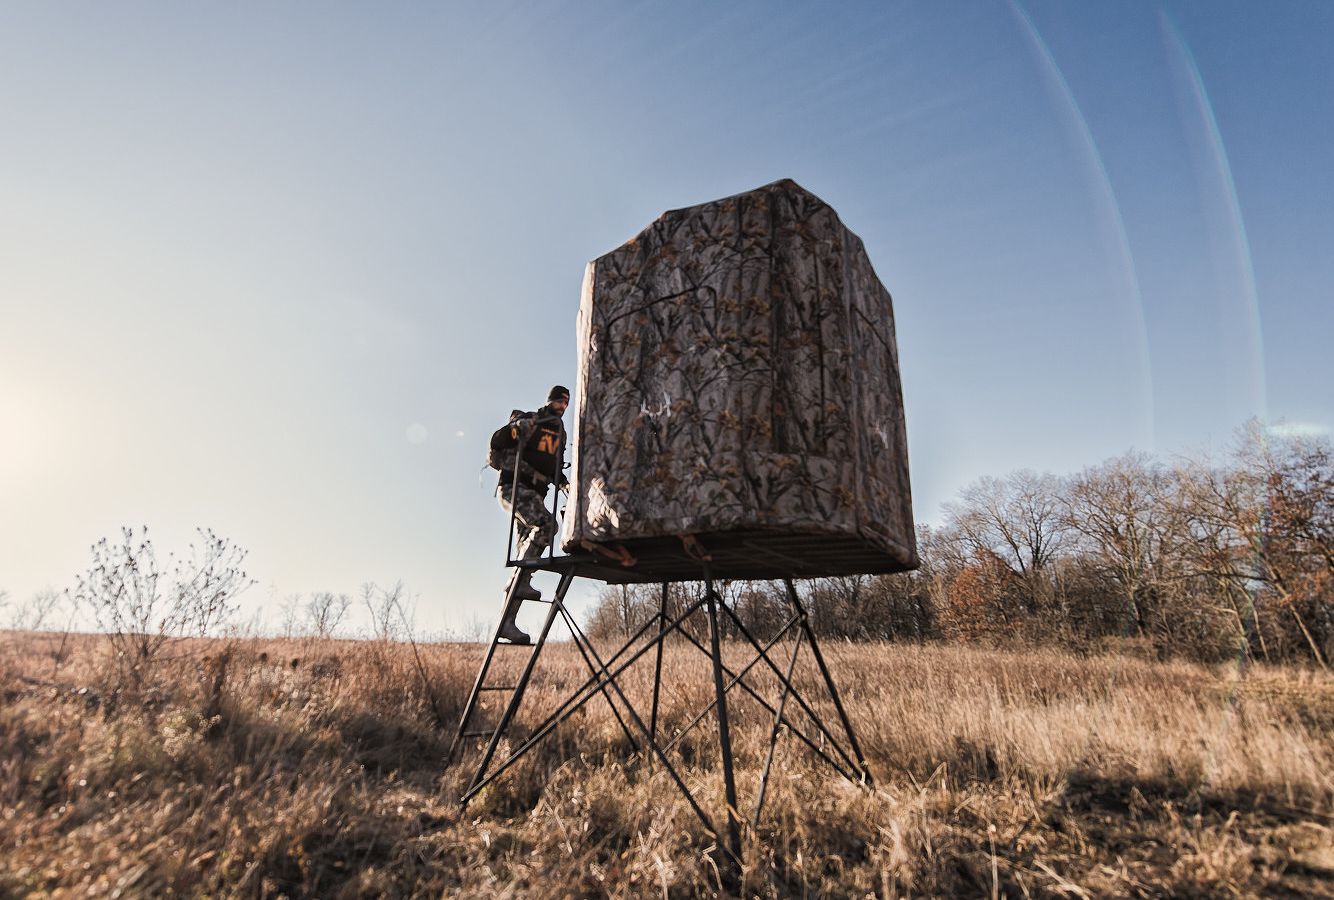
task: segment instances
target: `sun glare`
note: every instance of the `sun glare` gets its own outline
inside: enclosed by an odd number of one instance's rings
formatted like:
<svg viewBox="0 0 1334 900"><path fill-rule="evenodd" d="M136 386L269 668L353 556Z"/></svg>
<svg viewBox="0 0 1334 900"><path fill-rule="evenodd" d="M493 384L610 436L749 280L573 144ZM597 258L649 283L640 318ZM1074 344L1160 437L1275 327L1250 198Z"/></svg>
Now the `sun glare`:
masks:
<svg viewBox="0 0 1334 900"><path fill-rule="evenodd" d="M43 454L48 428L36 396L9 385L0 385L0 487L7 489L29 480L36 474Z"/></svg>

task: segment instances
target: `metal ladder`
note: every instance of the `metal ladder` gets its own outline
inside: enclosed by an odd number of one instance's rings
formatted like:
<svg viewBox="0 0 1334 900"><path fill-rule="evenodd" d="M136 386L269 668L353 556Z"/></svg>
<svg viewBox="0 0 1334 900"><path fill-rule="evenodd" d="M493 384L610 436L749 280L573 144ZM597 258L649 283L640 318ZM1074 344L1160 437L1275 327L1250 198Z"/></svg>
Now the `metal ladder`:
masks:
<svg viewBox="0 0 1334 900"><path fill-rule="evenodd" d="M488 773L498 747L521 704L542 650L557 616L561 617L570 630L573 642L594 680L598 677L599 667L606 671L596 652L564 605L564 600L574 577L573 567L560 568L560 581L553 598L523 601L549 604L549 609L538 637L531 645L502 642L498 623L477 675L446 758L446 765L452 764L463 742L472 739L486 739L487 744L480 762L463 795L463 803L488 779ZM498 648L503 647L530 647L529 657L514 684L488 684L487 679ZM510 692L509 701L494 728L470 728L483 694ZM512 504L505 566L536 570L549 567L554 555L554 547L547 547L547 555L534 559L517 559L513 555L516 519L515 509ZM612 701L604 683L597 689L606 699L628 740L637 751L638 747L620 711ZM553 542L560 529L558 492L552 501ZM511 481L511 497L517 491L520 456L516 452ZM507 608L518 580L512 583L503 608Z"/></svg>
<svg viewBox="0 0 1334 900"><path fill-rule="evenodd" d="M560 584L553 599L528 600L521 602L549 604L549 609L538 637L532 644L513 644L501 640L499 623L484 657L463 712L446 760L447 764L454 760L462 742L469 739L487 738L487 746L477 774L469 785L469 790L483 777L510 722L520 706L538 660L555 620L563 608L563 601L573 576L567 573L562 575ZM488 684L487 679L499 647L526 648L531 652L515 684ZM510 692L510 698L494 729L483 727L469 730L484 693ZM511 600L507 594L506 605Z"/></svg>

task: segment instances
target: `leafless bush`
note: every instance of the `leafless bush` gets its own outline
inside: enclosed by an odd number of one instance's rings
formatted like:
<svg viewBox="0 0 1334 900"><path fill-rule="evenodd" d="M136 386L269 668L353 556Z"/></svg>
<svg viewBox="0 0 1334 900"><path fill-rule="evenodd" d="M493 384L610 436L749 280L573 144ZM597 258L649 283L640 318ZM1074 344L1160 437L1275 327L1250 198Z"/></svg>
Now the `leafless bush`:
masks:
<svg viewBox="0 0 1334 900"><path fill-rule="evenodd" d="M297 635L300 629L301 607L301 594L293 593L286 596L279 607L280 617L279 627L281 635L285 638L291 638Z"/></svg>
<svg viewBox="0 0 1334 900"><path fill-rule="evenodd" d="M60 592L50 589L44 589L34 594L26 604L19 605L10 613L10 627L16 630L31 631L45 630L52 625L63 604L63 599ZM3 597L0 597L0 606L3 606Z"/></svg>
<svg viewBox="0 0 1334 900"><path fill-rule="evenodd" d="M351 604L351 598L346 594L335 594L331 592L316 592L311 594L305 605L306 619L313 633L319 638L326 639L332 636L341 623Z"/></svg>
<svg viewBox="0 0 1334 900"><path fill-rule="evenodd" d="M407 602L406 587L399 581L389 588L383 588L373 582L364 583L361 587L361 599L370 616L372 636L377 641L386 642L404 639L412 633L415 616L415 602Z"/></svg>
<svg viewBox="0 0 1334 900"><path fill-rule="evenodd" d="M189 560L178 560L170 554L165 566L160 566L146 526L139 533L124 527L119 543L104 538L92 546L92 566L78 578L72 601L90 612L99 627L109 638L117 687L141 687L164 647L173 641L190 636L203 637L227 619L235 610L234 600L251 582L241 567L247 552L207 529L198 529L199 544L191 544Z"/></svg>

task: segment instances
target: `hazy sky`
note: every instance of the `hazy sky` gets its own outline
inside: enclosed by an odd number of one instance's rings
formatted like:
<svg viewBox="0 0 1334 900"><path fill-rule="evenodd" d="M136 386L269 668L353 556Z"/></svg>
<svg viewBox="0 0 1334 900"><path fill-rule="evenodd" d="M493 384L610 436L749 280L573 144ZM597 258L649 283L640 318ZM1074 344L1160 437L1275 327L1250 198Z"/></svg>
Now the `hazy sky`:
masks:
<svg viewBox="0 0 1334 900"><path fill-rule="evenodd" d="M574 385L574 325L584 264L635 234L660 213L790 177L827 200L861 238L895 301L917 520L929 522L967 481L1024 467L1067 473L1131 448L1167 452L1222 445L1249 415L1327 434L1334 421L1334 76L1334 3L961 3L387 3L0 3L0 586L21 601L40 588L71 586L95 539L146 523L165 554L207 525L251 550L245 612L275 619L282 595L402 580L418 596L418 626L430 632L496 616L506 523L483 468L485 439L513 406L539 406L552 382Z"/></svg>

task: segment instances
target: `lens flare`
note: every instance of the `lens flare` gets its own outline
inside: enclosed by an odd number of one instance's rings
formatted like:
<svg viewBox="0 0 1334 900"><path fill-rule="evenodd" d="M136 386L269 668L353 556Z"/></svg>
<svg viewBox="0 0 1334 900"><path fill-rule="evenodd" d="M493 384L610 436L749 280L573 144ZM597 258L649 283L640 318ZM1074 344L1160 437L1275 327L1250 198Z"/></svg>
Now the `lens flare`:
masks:
<svg viewBox="0 0 1334 900"><path fill-rule="evenodd" d="M1032 48L1052 96L1056 98L1067 127L1074 136L1082 152L1087 170L1086 177L1093 189L1094 200L1115 246L1114 250L1124 282L1127 310L1135 336L1133 372L1137 370L1138 380L1133 389L1139 394L1142 413L1141 431L1148 439L1147 449L1152 451L1156 446L1152 368L1140 281L1129 243L1122 213L1101 155L1086 119L1063 73L1034 24L1025 11L1012 0L1010 8Z"/></svg>
<svg viewBox="0 0 1334 900"><path fill-rule="evenodd" d="M1246 367L1252 394L1248 399L1251 413L1267 420L1267 391L1263 353L1261 319L1251 251L1229 160L1209 96L1194 57L1171 18L1164 12L1159 13L1168 55L1183 101L1183 113L1195 120L1185 122L1186 127L1198 129L1197 145L1202 150L1205 175L1223 201L1228 220L1218 228L1227 235L1228 250L1238 283L1237 290L1242 306L1242 318L1246 327L1245 358L1240 363Z"/></svg>

